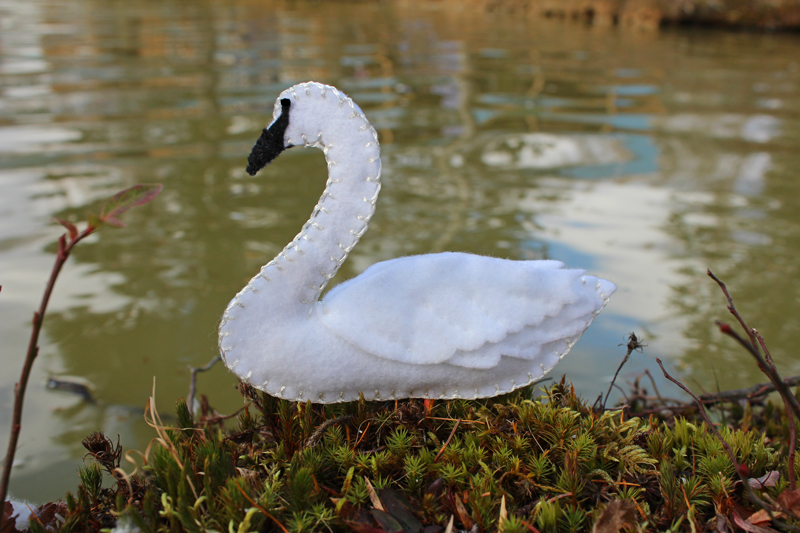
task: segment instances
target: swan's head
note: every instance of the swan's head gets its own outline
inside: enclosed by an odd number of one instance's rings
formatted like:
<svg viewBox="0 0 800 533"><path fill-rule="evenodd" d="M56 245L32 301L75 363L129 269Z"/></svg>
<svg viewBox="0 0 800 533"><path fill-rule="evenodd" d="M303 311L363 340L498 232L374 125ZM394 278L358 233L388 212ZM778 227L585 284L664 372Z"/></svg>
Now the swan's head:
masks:
<svg viewBox="0 0 800 533"><path fill-rule="evenodd" d="M284 150L292 146L286 142L285 135L287 129L289 125L291 102L290 98L280 98L278 102L280 105L280 113L273 121L268 128L263 129L262 133L253 148L248 158L248 164L246 168L247 173L253 176L260 170L268 165Z"/></svg>
<svg viewBox="0 0 800 533"><path fill-rule="evenodd" d="M317 147L324 149L335 144L342 144L363 142L359 136L364 135L370 137L367 142L377 142L377 135L368 123L361 110L350 98L334 87L314 82L307 82L290 87L281 93L274 106L273 121L262 133L248 158L247 172L252 176L273 161L282 151L293 146ZM350 120L357 117L362 120L356 121Z"/></svg>

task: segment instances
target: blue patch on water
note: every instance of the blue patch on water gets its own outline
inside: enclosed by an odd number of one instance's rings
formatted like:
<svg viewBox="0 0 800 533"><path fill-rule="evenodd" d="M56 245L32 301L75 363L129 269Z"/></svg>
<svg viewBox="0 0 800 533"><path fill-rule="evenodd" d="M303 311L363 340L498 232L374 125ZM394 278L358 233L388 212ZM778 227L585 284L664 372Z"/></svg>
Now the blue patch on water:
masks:
<svg viewBox="0 0 800 533"><path fill-rule="evenodd" d="M624 147L632 156L632 160L600 165L570 167L563 169L560 173L566 176L582 179L592 180L612 178L621 176L654 173L658 171L659 149L650 136L638 134L613 134L612 137L620 139Z"/></svg>
<svg viewBox="0 0 800 533"><path fill-rule="evenodd" d="M488 122L501 114L501 112L492 110L473 108L472 111L472 115L477 124L483 124Z"/></svg>
<svg viewBox="0 0 800 533"><path fill-rule="evenodd" d="M619 129L640 130L651 130L650 115L642 114L623 114L611 115L559 113L542 112L539 116L543 119L586 124L609 125Z"/></svg>
<svg viewBox="0 0 800 533"><path fill-rule="evenodd" d="M644 96L656 94L660 92L660 90L657 86L649 85L619 85L615 86L609 86L602 89L608 94L614 94L624 96Z"/></svg>
<svg viewBox="0 0 800 533"><path fill-rule="evenodd" d="M642 73L641 69L629 68L619 68L615 70L615 76L622 78L628 78L641 77Z"/></svg>

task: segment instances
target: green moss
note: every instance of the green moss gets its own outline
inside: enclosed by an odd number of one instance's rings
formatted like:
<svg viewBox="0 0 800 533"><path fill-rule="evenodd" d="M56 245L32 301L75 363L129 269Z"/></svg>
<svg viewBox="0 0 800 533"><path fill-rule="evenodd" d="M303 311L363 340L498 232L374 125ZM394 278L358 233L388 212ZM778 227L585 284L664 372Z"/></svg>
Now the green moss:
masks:
<svg viewBox="0 0 800 533"><path fill-rule="evenodd" d="M66 521L61 531L84 531L82 517L94 516L94 530L109 526L117 513L143 531L341 531L361 529L416 531L425 526L446 526L452 517L455 528L512 531L586 531L606 511L649 531L687 531L704 527L734 509L752 509L724 447L703 422L690 418L627 418L622 410L594 412L562 380L534 399L531 387L502 397L476 401L437 402L429 412L420 400L375 403L362 401L328 406L291 403L243 387L246 404L235 427L225 432L217 425L195 423L182 400L177 409L182 428L165 429L167 440L150 451L144 476L119 481L115 489L103 489L97 480L100 469L92 465L82 470L78 497L68 496ZM786 432L779 410L770 404L728 412L727 421L738 428L721 427L722 435L754 478L786 467L784 440ZM783 482L759 492L774 499L787 484Z"/></svg>

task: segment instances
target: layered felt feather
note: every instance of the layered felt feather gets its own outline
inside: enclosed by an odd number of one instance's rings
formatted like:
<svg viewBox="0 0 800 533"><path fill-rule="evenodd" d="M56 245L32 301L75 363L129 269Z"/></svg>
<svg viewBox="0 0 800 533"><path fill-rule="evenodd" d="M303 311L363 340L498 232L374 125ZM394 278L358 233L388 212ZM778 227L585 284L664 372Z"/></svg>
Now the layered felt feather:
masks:
<svg viewBox="0 0 800 533"><path fill-rule="evenodd" d="M571 345L589 324L616 287L611 283L586 275L584 270L565 269L559 261L517 261L460 253L442 253L400 258L376 264L357 277L334 288L317 307L314 317L337 335L367 353L407 364L426 365L444 363L471 368L492 368L503 355L532 360L537 357L542 346L562 338Z"/></svg>

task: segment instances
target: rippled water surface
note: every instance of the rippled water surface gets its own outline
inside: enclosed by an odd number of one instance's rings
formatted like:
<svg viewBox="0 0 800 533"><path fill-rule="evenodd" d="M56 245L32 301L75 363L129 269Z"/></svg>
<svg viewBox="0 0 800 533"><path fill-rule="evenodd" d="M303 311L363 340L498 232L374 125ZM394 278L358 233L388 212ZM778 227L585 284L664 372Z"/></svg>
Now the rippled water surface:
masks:
<svg viewBox="0 0 800 533"><path fill-rule="evenodd" d="M121 436L123 446L143 449L153 434L142 420L142 408L154 384L161 411L171 413L175 399L188 393L188 365L202 365L216 354L216 325L227 302L299 229L322 191L326 170L321 153L293 149L254 179L244 173L246 154L271 116L273 98L288 85L311 79L339 86L359 103L381 135L385 184L373 225L336 280L348 279L378 261L408 254L452 250L519 259L553 258L613 280L621 287L609 306L553 374L565 373L587 399L604 391L623 353L619 345L631 330L643 335L650 346L622 372L628 380L662 357L696 389L738 388L763 380L744 353L714 331L712 320L727 317L721 293L704 274L708 266L729 283L740 308L765 337L785 373L800 374L800 260L800 37L789 35L738 34L704 30L670 30L647 33L501 15L470 14L442 4L195 1L132 2L5 0L0 7L0 446L5 449L13 389L27 341L30 318L42 292L60 231L50 218L80 219L118 189L142 182L163 182L165 190L153 204L127 214L125 229L108 228L76 249L56 288L29 394L12 490L20 496L43 501L74 489L83 451L79 440L94 429ZM241 405L232 376L221 367L199 377L199 390L224 414ZM71 376L92 384L96 404L44 388L49 376ZM663 394L678 394L660 379Z"/></svg>

